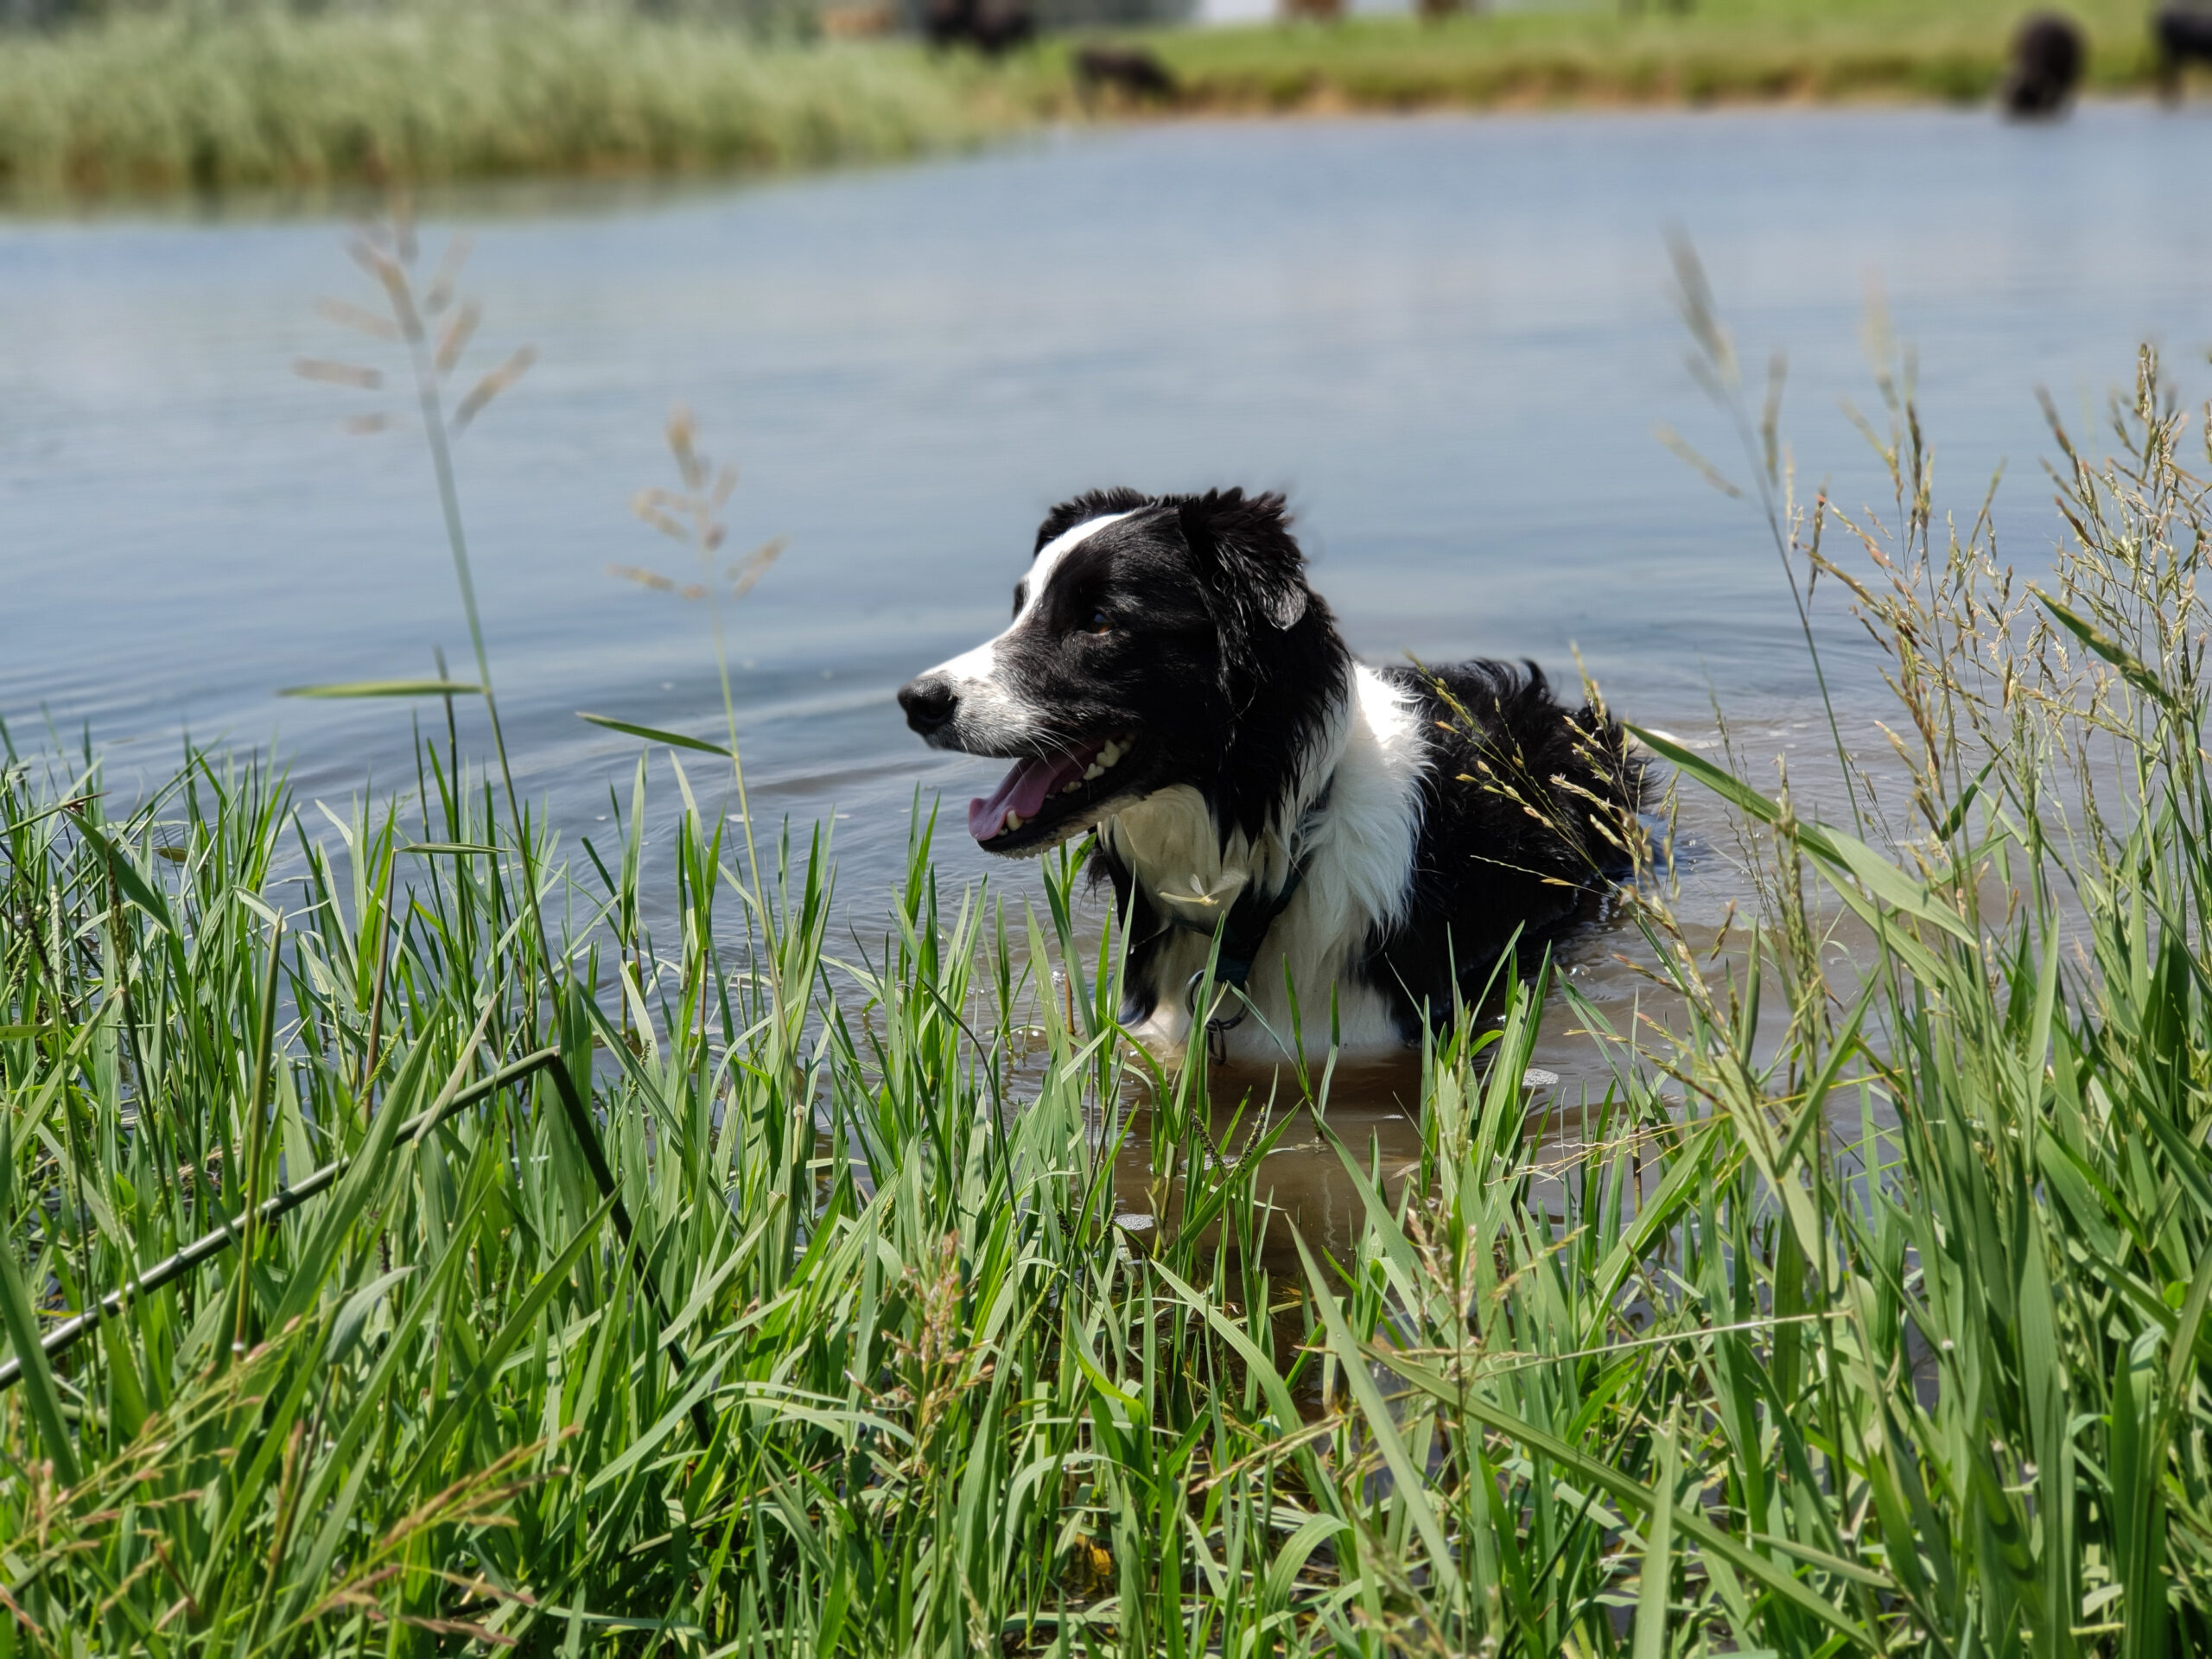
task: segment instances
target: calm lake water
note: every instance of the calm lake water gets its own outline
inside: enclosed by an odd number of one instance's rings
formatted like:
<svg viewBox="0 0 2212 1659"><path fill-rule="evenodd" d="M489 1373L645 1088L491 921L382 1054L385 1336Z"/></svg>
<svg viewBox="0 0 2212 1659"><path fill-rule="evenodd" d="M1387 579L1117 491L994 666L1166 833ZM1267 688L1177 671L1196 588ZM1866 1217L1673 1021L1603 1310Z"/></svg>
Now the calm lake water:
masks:
<svg viewBox="0 0 2212 1659"><path fill-rule="evenodd" d="M2006 126L1984 113L1878 110L1181 124L1071 134L930 165L763 184L505 189L444 194L425 204L428 238L471 231L482 365L527 341L540 364L461 443L461 482L521 786L585 832L629 779L637 745L578 722L579 708L705 734L721 724L704 617L606 575L610 562L682 569L683 551L630 517L632 492L671 479L660 429L673 401L692 406L711 452L741 463L733 544L786 535L790 551L742 605L733 644L756 813L834 822L844 898L860 919L889 887L915 790L952 804L944 848L956 873L982 871L957 810L998 768L927 753L902 728L891 693L910 673L996 631L1043 510L1090 485L1287 489L1323 589L1364 654L1534 656L1571 677L1575 650L1622 711L1685 734L1710 731L1714 697L1770 750L1806 741L1810 677L1772 549L1751 509L1718 495L1654 438L1663 422L1733 466L1729 438L1686 372L1663 235L1677 226L1696 243L1746 359L1789 352L1784 423L1802 476L1849 503L1880 497L1879 474L1838 400L1878 407L1859 343L1871 284L1912 346L1945 493L1967 519L2001 462L1995 522L2011 558L2039 566L2055 539L2037 387L2086 428L2149 339L2199 399L2212 335L2212 111L2093 105L2052 129ZM280 686L428 672L435 645L465 665L467 645L420 445L341 434L344 416L395 401L296 379L296 357L359 357L363 343L315 316L317 296L373 299L340 249L340 216L270 206L0 221L0 709L19 741L88 727L124 780L168 769L184 735L280 753L308 798L412 781L405 708L277 702ZM1840 618L1831 667L1859 729L1878 708L1879 680Z"/></svg>

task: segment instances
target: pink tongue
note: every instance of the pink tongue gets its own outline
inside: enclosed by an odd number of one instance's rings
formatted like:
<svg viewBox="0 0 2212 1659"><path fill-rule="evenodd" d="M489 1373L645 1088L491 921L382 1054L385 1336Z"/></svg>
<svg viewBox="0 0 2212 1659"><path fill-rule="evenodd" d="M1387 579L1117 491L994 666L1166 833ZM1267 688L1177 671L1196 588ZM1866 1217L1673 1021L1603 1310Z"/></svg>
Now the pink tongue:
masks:
<svg viewBox="0 0 2212 1659"><path fill-rule="evenodd" d="M1067 783L1081 778L1103 744L1092 744L1074 752L1019 761L989 797L972 799L968 812L971 836L980 842L995 838L1008 810L1027 821L1034 817L1046 799Z"/></svg>

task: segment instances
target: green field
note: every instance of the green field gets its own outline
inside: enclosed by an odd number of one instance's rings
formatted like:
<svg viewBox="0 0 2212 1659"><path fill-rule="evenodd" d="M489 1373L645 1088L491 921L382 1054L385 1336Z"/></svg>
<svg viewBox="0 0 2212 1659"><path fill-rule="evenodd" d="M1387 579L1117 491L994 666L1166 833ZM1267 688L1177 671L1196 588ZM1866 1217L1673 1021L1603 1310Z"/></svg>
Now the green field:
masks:
<svg viewBox="0 0 2212 1659"><path fill-rule="evenodd" d="M1176 33L1148 37L1198 106L1226 109L1377 108L1855 99L1972 100L1990 96L2000 75L2011 33L2031 6L2006 0L1702 0L1681 15L1654 3L1629 16L1612 5L1457 16L1433 22L1393 18ZM2134 0L2090 0L2058 8L2081 22L2091 41L2088 86L2105 92L2147 87L2153 70L2145 6Z"/></svg>
<svg viewBox="0 0 2212 1659"><path fill-rule="evenodd" d="M511 785L447 437L484 400L442 378L440 283L419 284L404 233L363 246L390 299L397 372L414 375L474 659L466 681L324 689L426 703L418 788L342 812L300 807L276 776L204 754L137 799L89 756L8 747L0 796L0 1653L1098 1654L2185 1656L2212 1647L2212 798L2205 430L2145 370L2101 462L2056 437L2061 558L2038 592L1948 533L1910 406L1889 404L1896 499L1886 523L1792 527L1777 454L1745 407L1743 485L1772 502L1792 581L1850 594L1885 651L1900 752L1829 826L1654 734L1660 755L1736 816L1746 867L1733 944L1694 943L1670 910L1661 851L1625 824L1641 872L1621 900L1656 964L1649 1025L1574 1007L1619 1074L1566 1167L1539 1168L1522 1086L1545 977L1501 982L1425 1053L1421 1154L1394 1196L1365 1146L1340 1147L1365 1211L1350 1242L1300 1241L1284 1273L1265 1268L1268 1152L1324 1071L1238 1106L1131 1049L1115 1027L1116 938L1080 919L1071 860L1050 860L1036 905L942 888L918 830L903 886L855 937L815 834L730 830L734 756L641 729L636 795L598 841L561 842ZM751 573L716 551L723 480L677 426L677 482L652 509L696 544L720 650ZM1122 1225L1111 1166L1128 1149L1153 1172L1161 1225ZM1693 305L1709 385L1740 403L1725 336ZM646 848L647 790L676 791L680 828Z"/></svg>

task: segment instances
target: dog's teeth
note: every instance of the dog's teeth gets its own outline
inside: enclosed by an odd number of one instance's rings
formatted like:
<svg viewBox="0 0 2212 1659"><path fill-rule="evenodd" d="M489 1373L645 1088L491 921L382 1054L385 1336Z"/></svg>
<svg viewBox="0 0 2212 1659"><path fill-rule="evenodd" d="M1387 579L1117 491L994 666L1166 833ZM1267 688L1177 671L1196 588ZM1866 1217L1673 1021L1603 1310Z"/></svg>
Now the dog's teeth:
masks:
<svg viewBox="0 0 2212 1659"><path fill-rule="evenodd" d="M1071 780L1062 787L1059 792L1063 794L1071 794L1078 791L1082 785L1082 780Z"/></svg>
<svg viewBox="0 0 2212 1659"><path fill-rule="evenodd" d="M1127 752L1121 741L1109 740L1099 751L1097 760L1101 767L1112 767Z"/></svg>
<svg viewBox="0 0 2212 1659"><path fill-rule="evenodd" d="M1094 780L1103 775L1105 767L1094 762L1084 772L1083 781Z"/></svg>
<svg viewBox="0 0 2212 1659"><path fill-rule="evenodd" d="M1023 825L1024 820L1019 813L1011 811L1007 814L1003 823L1004 829L1008 831L1019 830Z"/></svg>

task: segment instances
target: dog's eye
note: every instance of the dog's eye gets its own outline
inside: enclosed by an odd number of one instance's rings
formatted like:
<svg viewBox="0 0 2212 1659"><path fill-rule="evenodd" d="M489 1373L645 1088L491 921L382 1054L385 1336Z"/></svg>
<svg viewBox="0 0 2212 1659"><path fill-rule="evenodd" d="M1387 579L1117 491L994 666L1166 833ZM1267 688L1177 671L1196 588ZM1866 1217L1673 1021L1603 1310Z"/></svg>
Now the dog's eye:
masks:
<svg viewBox="0 0 2212 1659"><path fill-rule="evenodd" d="M1085 625L1085 631L1092 634L1104 634L1111 631L1110 621L1103 609L1093 611Z"/></svg>

